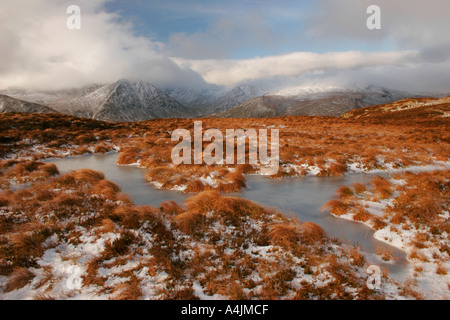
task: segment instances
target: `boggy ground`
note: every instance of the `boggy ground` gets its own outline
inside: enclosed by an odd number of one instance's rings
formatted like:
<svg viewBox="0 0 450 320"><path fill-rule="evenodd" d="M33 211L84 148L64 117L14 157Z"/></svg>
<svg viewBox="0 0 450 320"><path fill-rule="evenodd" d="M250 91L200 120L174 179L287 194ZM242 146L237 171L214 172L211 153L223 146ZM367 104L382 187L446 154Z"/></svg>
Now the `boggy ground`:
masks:
<svg viewBox="0 0 450 320"><path fill-rule="evenodd" d="M352 172L365 172L377 170L393 170L418 166L436 166L449 165L450 143L450 117L439 118L387 116L369 118L366 111L363 119L322 117L290 117L263 119L225 119L213 118L195 119L203 122L203 132L208 129L219 129L225 134L225 129L270 129L278 129L280 133L280 168L273 178L311 174L323 176L340 175ZM170 152L179 141L171 141L172 132L180 128L189 130L193 138L194 119L158 119L142 122L118 124L51 114L27 114L11 113L0 115L0 158L4 160L25 159L39 160L46 158L119 151L118 165L135 165L150 169L146 179L160 188L180 190L186 192L198 192L212 189L224 192L235 192L245 187L245 173L263 174L261 165L248 165L248 140L246 146L246 165L173 165Z"/></svg>
<svg viewBox="0 0 450 320"><path fill-rule="evenodd" d="M336 199L330 201L323 207L336 216L363 223L376 230L374 235L378 240L386 242L405 251L410 263L410 277L407 281L411 294L415 294L418 298L429 297L441 299L449 298L450 286L450 278L448 274L450 266L450 170L414 173L410 172L398 173L389 179L377 177L369 184L365 185L357 183L352 186L342 186L337 191ZM391 257L390 251L380 250L379 254L383 260L389 261Z"/></svg>
<svg viewBox="0 0 450 320"><path fill-rule="evenodd" d="M3 191L0 195L0 298L5 299L68 299L72 298L131 299L197 299L201 298L242 299L374 299L395 298L400 296L411 297L401 285L383 275L383 286L381 290L370 290L366 285L367 263L356 247L347 246L327 237L321 227L313 223L301 222L268 208L264 208L247 200L223 196L216 191L206 191L190 197L183 206L170 202L162 203L159 207L137 206L100 172L84 169L61 175L54 170L50 176L45 170L39 169L30 173L34 178L41 172L40 179L32 180L31 185L15 191Z"/></svg>
<svg viewBox="0 0 450 320"><path fill-rule="evenodd" d="M197 298L310 299L314 298L331 299L428 298L411 283L397 284L384 273L383 286L378 292L368 289L365 282L367 264L357 248L345 246L327 237L319 226L287 218L280 213L244 200L227 197L218 193L239 190L245 186L244 173L261 173L261 167L247 165L172 165L170 154L176 143L171 141L172 130L183 128L193 132L194 119L164 119L133 123L117 124L53 114L0 114L0 187L0 285L2 298L25 298L48 299L55 298L170 299ZM339 175L357 171L392 171L413 167L432 168L448 165L450 129L448 117L429 118L373 117L362 118L292 117L265 119L202 119L204 129L280 129L280 169L274 178L292 175ZM436 273L445 277L448 267L444 261L449 239L445 223L437 222L440 246L436 253L431 227L426 220L401 219L399 214L408 208L415 212L428 211L428 206L443 198L436 221L448 219L448 194L447 177L438 188L429 188L423 202L406 203L390 218L353 204L372 194L386 198L395 197L402 191L381 180L374 182L375 192L367 186L340 189L340 204L331 208L334 214L366 222L377 230L391 227L392 219L400 221L402 230L419 230L412 240L433 248L433 252L417 248L408 255L424 263L415 265L415 273L428 274L429 266L425 260L435 263ZM83 170L61 176L54 165L39 161L46 158L108 152L119 151L119 165L138 165L149 169L147 180L162 188L181 190L194 193L184 205L167 202L157 208L137 206L101 173ZM421 180L414 178L407 183L418 191L422 187ZM448 170L434 175L447 176ZM358 208L356 215L347 209Z"/></svg>

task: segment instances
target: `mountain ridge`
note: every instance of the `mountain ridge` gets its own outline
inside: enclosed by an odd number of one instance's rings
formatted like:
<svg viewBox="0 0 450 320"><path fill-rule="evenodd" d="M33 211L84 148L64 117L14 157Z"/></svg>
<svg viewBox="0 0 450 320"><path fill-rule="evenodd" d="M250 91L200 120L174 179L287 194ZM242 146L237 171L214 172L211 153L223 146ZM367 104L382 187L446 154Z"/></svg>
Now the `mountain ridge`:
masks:
<svg viewBox="0 0 450 320"><path fill-rule="evenodd" d="M232 117L236 118L245 117L254 117L259 118L264 117L287 116L339 116L350 110L385 103L390 103L408 97L414 97L415 95L409 93L381 88L371 87L363 89L334 88L329 91L317 90L313 92L309 91L303 92L299 91L295 94L290 93L286 94L281 94L278 92L270 93L266 95L248 100L226 111L219 114L218 117Z"/></svg>
<svg viewBox="0 0 450 320"><path fill-rule="evenodd" d="M175 117L188 117L192 115L187 108L177 101L169 96L161 90L148 83L141 81L133 81L122 79L113 83L102 86L84 95L67 100L58 101L48 104L53 108L63 113L100 120L119 122L123 122L147 120L156 118Z"/></svg>
<svg viewBox="0 0 450 320"><path fill-rule="evenodd" d="M388 119L399 118L403 119L416 118L426 119L441 118L445 118L450 117L450 96L440 98L411 98L399 100L392 103L376 105L349 111L340 116L344 118L361 119Z"/></svg>
<svg viewBox="0 0 450 320"><path fill-rule="evenodd" d="M11 97L7 95L0 94L0 113L11 112L16 112L39 113L58 113L57 111L47 106Z"/></svg>
<svg viewBox="0 0 450 320"><path fill-rule="evenodd" d="M245 85L247 86L238 86L233 88L203 89L198 90L194 89L178 88L166 89L166 91L169 95L201 116L205 116L222 112L259 95L263 94L263 91L253 86Z"/></svg>
<svg viewBox="0 0 450 320"><path fill-rule="evenodd" d="M47 107L53 111L80 117L117 122L143 121L158 118L232 117L238 118L247 117L270 117L296 115L319 116L339 116L351 110L369 106L390 103L406 98L413 98L419 96L411 93L370 86L365 88L350 88L346 87L314 85L310 86L282 87L271 91L254 85L244 85L233 88L222 88L218 87L204 88L170 88L160 89L147 82L138 80L121 79L113 83L102 85L94 85L51 92L47 91L15 90L3 92L13 98ZM32 108L27 110L45 110Z"/></svg>

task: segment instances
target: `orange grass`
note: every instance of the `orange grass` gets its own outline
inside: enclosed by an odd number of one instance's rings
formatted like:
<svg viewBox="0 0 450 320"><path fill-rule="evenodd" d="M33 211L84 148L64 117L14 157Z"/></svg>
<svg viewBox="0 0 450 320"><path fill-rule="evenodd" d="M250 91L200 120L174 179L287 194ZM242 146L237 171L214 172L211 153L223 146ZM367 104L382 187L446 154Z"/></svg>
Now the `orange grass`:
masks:
<svg viewBox="0 0 450 320"><path fill-rule="evenodd" d="M308 171L299 165L318 165L321 169L320 175L325 176L346 174L348 165L355 161L360 163L362 169L383 169L387 167L378 159L383 159L395 167L401 167L416 164L432 164L435 160L448 161L450 152L449 118L420 117L404 119L389 112L382 122L377 118L364 117L360 118L304 117L282 117L262 119L239 119L239 127L260 129L270 126L274 128L280 127L280 164L297 166L297 170L282 167L273 177L281 177L295 175L305 175ZM151 169L160 168L163 173L151 177L153 182L160 182L165 189L181 184L189 186L185 192L199 192L211 189L211 187L197 182L201 176L198 168L209 173L222 165L209 167L205 165L183 166L178 179L168 179L172 174L171 150L176 143L171 141L170 132L178 127L193 131L193 119L157 119L135 123L117 124L60 115L26 114L1 114L0 119L0 136L4 142L0 147L0 157L6 158L18 152L39 159L58 155L59 150L75 154L92 153L88 148L93 148L95 153L102 153L112 149L112 143L120 148L118 164L130 164L140 160L140 166ZM202 118L204 131L212 128L221 130L236 128L236 119L220 118ZM234 181L229 185L223 181L217 181L217 189L224 192L238 191L245 186L245 180L237 174L228 178ZM389 185L378 185L377 189L379 198L388 198L392 191ZM248 164L235 166L240 173L250 173L259 171L258 166L252 166ZM37 153L32 148L35 143L45 146L45 152ZM36 142L32 143L17 143L26 138ZM247 144L245 159L249 159L249 149Z"/></svg>
<svg viewBox="0 0 450 320"><path fill-rule="evenodd" d="M351 207L352 206L342 201L337 199L334 199L329 201L324 205L321 208L323 211L329 209L331 213L332 213L339 216L342 215L346 214Z"/></svg>

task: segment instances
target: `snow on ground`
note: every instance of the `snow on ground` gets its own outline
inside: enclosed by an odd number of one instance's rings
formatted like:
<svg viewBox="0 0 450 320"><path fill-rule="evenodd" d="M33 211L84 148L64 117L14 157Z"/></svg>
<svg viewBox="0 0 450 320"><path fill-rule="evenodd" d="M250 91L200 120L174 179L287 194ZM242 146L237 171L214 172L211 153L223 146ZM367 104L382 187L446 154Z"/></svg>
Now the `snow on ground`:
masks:
<svg viewBox="0 0 450 320"><path fill-rule="evenodd" d="M117 239L118 235L114 233L106 233L100 237L92 232L80 228L80 243L75 245L64 242L58 244L58 239L56 235L47 240L49 248L37 262L38 268L30 269L36 276L29 284L22 288L8 293L2 293L2 299L32 299L36 297L37 291L33 289L40 286L49 276L45 269L51 268L52 276L52 281L45 283L43 287L50 296L62 296L69 299L107 299L112 297L111 293L99 294L98 289L92 286L82 287L83 278L86 274L86 263L94 257L98 256L105 248L105 242ZM99 268L99 274L107 277L105 286L118 286L129 279L119 276L125 272L133 272L141 282L141 288L144 298L151 299L163 288L168 275L163 271L150 276L148 267L141 267L138 271L134 271L142 261L151 258L144 252L143 256L134 256L124 264L108 268ZM419 265L423 270L419 275L413 277L418 281L418 285L428 298L437 298L448 297L448 284L436 276L436 264L425 262L410 266L412 277L414 273L413 268ZM417 232L422 231L412 228L406 230L393 227L389 225L376 231L374 237L379 240L401 249L409 253L413 250L410 244ZM436 162L430 165L417 165L404 168L395 168L389 164L385 164L387 169L366 170L361 163L355 162L348 166L348 173L358 172L375 173L397 173L406 171L417 172L450 169L450 162ZM324 285L331 281L331 276L325 271L321 273L321 278L305 274L302 267L298 266L293 268L298 275L292 282L296 285L303 281ZM392 203L392 199L377 201L363 200L359 201L373 216L382 217L385 211ZM255 255L266 260L272 260L274 250L273 246L259 246L251 245L244 251L249 255ZM290 164L286 166L293 169L297 172L307 171L307 175L319 175L322 169L317 166L305 164L298 165ZM207 295L199 282L195 281L193 285L194 292L200 299L223 299L221 295ZM389 282L383 290L389 298L402 298L398 291L398 287ZM218 186L215 174L200 176L199 181L214 188ZM436 250L432 245L423 251L428 259L432 260ZM57 157L70 155L70 151L63 151L51 155ZM225 227L220 234L231 234L234 230L230 227ZM186 185L176 185L171 190L185 191ZM189 259L189 249L180 254L180 259ZM353 214L349 212L339 218L353 220ZM2 276L0 280L0 288L5 286L8 279ZM399 179L391 179L392 183L402 185L406 181ZM261 280L257 273L250 276L254 281ZM151 181L157 188L161 188L163 184L156 181ZM140 234L150 245L152 240L146 235ZM34 152L47 152L37 145ZM447 259L443 265L450 271L450 263ZM448 219L450 212L444 212L442 217ZM129 165L140 166L140 161ZM259 228L258 224L254 223L253 228ZM257 174L264 174L261 169Z"/></svg>
<svg viewBox="0 0 450 320"><path fill-rule="evenodd" d="M411 258L411 254L418 250L415 244L417 235L421 233L432 234L429 228L425 226L418 229L411 223L407 220L404 224L400 225L389 223L389 220L383 219L388 223L385 227L375 231L374 238L404 251L407 253L409 263L409 270L411 282L415 283L420 293L424 294L427 299L450 299L450 275L447 274L443 275L437 273L438 265L450 272L450 257L448 253L442 253L439 246L447 246L450 235L445 232L439 236L439 242L426 241L423 245L425 247L420 249L420 254L424 256L418 260ZM366 200L371 197L370 193L366 192L356 201L372 215L379 218L384 218L389 207L393 206L394 200L399 194L396 190L390 199ZM364 224L371 228L374 228L372 221L368 220L364 222L354 220L355 213L351 210L342 215L331 214L335 217ZM415 167L414 173L439 169L448 168L448 163L441 164L443 165ZM405 185L405 179L389 179L393 185ZM444 210L440 217L447 220L450 216L449 212Z"/></svg>

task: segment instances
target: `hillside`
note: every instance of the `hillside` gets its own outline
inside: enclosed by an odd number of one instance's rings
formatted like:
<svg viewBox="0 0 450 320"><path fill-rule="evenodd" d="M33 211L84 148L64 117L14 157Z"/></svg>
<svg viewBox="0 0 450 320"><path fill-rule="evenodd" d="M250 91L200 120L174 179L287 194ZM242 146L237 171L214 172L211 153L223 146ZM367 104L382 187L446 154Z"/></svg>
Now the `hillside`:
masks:
<svg viewBox="0 0 450 320"><path fill-rule="evenodd" d="M84 95L67 100L63 100L50 103L51 106L60 112L81 117L117 122L141 121L156 118L181 117L188 117L191 115L188 109L162 91L148 83L141 81L120 80L112 84L106 85Z"/></svg>
<svg viewBox="0 0 450 320"><path fill-rule="evenodd" d="M290 90L284 90L248 100L218 115L220 117L231 117L235 118L248 117L260 118L264 117L287 116L339 116L348 111L382 103L388 103L414 95L408 93L395 91L389 91L385 89L369 87L365 89L354 89L340 88L322 89L321 91L304 89Z"/></svg>
<svg viewBox="0 0 450 320"><path fill-rule="evenodd" d="M216 89L202 89L204 90L182 88L174 89L167 89L166 93L190 109L196 114L202 116L206 116L226 111L248 100L263 94L261 89L251 86L239 86L234 88Z"/></svg>
<svg viewBox="0 0 450 320"><path fill-rule="evenodd" d="M366 119L410 119L445 118L450 116L450 96L448 96L440 99L434 98L424 98L406 99L387 104L378 105L354 110L349 111L342 115L343 118Z"/></svg>
<svg viewBox="0 0 450 320"><path fill-rule="evenodd" d="M55 110L43 105L22 100L13 98L5 95L0 95L0 113L11 112L15 112L38 113L58 113Z"/></svg>

